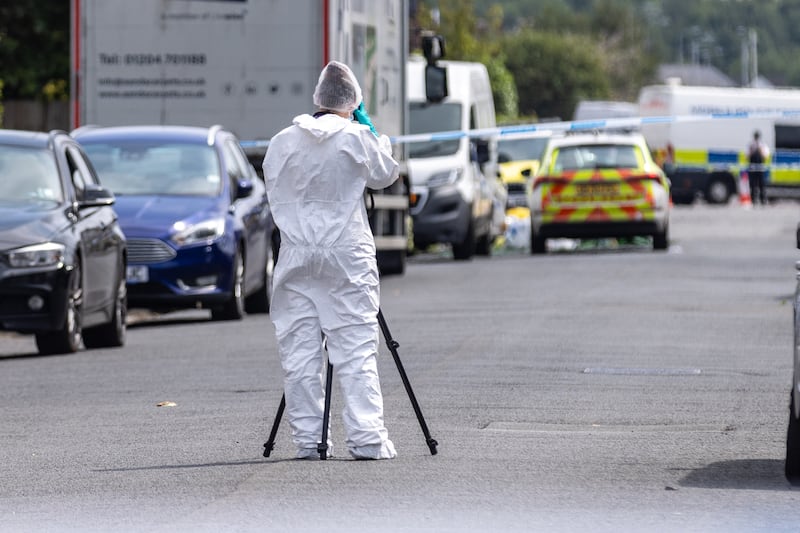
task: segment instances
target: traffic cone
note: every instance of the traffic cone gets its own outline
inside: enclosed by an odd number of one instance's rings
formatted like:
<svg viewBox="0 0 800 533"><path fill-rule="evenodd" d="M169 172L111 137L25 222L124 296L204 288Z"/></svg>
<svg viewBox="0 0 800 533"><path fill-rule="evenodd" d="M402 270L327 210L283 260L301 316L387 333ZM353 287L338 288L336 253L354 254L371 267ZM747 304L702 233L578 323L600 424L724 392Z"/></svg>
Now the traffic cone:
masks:
<svg viewBox="0 0 800 533"><path fill-rule="evenodd" d="M744 207L752 207L752 202L749 184L748 173L746 171L741 174L740 183L740 195L739 193L740 204Z"/></svg>

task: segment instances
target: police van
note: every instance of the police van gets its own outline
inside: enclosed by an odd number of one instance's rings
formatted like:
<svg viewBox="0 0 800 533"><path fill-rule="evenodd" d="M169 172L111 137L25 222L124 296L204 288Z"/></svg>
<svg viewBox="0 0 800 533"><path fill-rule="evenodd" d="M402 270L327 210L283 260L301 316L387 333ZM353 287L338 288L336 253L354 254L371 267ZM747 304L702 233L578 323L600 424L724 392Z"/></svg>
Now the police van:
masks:
<svg viewBox="0 0 800 533"><path fill-rule="evenodd" d="M675 120L642 121L641 130L658 161L665 169L672 182L672 196L674 203L690 203L699 197L712 204L726 203L739 192L740 180L748 165L746 150L756 130L772 153L766 162L767 168L766 190L768 198L800 198L800 90L780 89L683 86L676 80L672 83L642 87L638 100L639 113L643 117L674 117Z"/></svg>

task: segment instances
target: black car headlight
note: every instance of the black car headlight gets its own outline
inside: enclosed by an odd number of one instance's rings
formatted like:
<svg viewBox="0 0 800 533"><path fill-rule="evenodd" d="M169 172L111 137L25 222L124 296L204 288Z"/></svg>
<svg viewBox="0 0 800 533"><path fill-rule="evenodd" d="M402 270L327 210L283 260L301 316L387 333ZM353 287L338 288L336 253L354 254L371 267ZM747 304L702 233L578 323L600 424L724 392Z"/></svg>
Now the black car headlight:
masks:
<svg viewBox="0 0 800 533"><path fill-rule="evenodd" d="M57 243L48 242L15 249L5 252L5 256L10 267L15 268L28 268L56 266L63 263L65 254L65 246L61 244Z"/></svg>
<svg viewBox="0 0 800 533"><path fill-rule="evenodd" d="M177 245L182 246L204 242L212 242L223 236L225 231L225 218L216 218L189 225L182 223L175 224L174 229L178 231L171 237L171 241Z"/></svg>

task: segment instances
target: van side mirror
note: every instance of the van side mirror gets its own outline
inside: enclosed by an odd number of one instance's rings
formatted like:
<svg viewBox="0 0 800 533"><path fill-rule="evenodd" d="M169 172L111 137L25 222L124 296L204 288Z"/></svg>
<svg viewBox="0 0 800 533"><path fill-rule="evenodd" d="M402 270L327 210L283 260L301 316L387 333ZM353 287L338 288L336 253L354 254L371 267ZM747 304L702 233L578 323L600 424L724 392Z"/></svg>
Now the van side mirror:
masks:
<svg viewBox="0 0 800 533"><path fill-rule="evenodd" d="M444 57L445 53L444 37L440 35L436 35L431 32L424 32L422 36L422 45L423 53L426 59L425 78L425 88L427 101L431 103L438 103L445 99L448 95L446 68L435 64L438 60Z"/></svg>
<svg viewBox="0 0 800 533"><path fill-rule="evenodd" d="M448 96L447 79L447 72L445 67L432 64L428 64L425 68L425 82L426 98L428 102L435 103L441 102Z"/></svg>
<svg viewBox="0 0 800 533"><path fill-rule="evenodd" d="M482 165L490 161L490 144L488 140L484 139L477 139L474 141L476 152L476 159L479 164Z"/></svg>

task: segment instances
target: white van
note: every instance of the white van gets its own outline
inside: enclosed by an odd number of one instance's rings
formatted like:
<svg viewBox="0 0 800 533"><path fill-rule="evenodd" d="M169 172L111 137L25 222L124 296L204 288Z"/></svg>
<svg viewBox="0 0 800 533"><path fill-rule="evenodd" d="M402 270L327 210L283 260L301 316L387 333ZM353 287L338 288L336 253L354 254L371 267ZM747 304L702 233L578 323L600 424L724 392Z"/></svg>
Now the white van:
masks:
<svg viewBox="0 0 800 533"><path fill-rule="evenodd" d="M600 119L637 117L639 113L637 103L621 101L589 100L580 100L577 105L573 117L573 121L580 121Z"/></svg>
<svg viewBox="0 0 800 533"><path fill-rule="evenodd" d="M474 139L464 136L458 138L409 143L407 154L408 174L411 186L411 213L415 248L423 249L432 244L451 244L454 259L467 260L475 254L490 255L493 242L502 232L505 213L506 192L498 177L496 138ZM495 112L488 72L482 63L439 61L437 65L446 69L448 94L441 102L429 102L426 97L425 74L426 60L420 57L411 57L408 63L407 82L407 96L409 103L409 132L413 134L495 128Z"/></svg>

